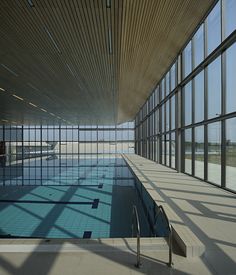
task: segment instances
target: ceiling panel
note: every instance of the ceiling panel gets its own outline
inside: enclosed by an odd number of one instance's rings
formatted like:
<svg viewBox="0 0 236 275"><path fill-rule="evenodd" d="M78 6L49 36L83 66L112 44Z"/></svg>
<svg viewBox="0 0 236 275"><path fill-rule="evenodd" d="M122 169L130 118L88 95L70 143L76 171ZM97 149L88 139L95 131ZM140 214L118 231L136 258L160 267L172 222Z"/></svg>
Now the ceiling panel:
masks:
<svg viewBox="0 0 236 275"><path fill-rule="evenodd" d="M208 9L214 1L198 0L87 0L30 0L0 0L0 85L5 91L0 92L0 119L22 123L60 123L83 124L110 124L119 123L133 119L135 115L148 96L155 83L159 80ZM23 101L18 99L12 95L18 95Z"/></svg>

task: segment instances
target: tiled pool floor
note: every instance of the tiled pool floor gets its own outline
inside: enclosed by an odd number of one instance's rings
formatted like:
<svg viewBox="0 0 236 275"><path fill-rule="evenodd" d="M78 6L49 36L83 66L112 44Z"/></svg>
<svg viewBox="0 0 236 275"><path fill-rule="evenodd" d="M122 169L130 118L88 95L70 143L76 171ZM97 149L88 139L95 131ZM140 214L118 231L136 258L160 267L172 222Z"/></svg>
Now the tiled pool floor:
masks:
<svg viewBox="0 0 236 275"><path fill-rule="evenodd" d="M65 185L57 185L56 176L48 180L44 186L0 186L0 236L5 237L9 236L22 237L65 238L92 238L127 237L131 237L131 231L132 209L133 204L137 205L141 222L142 236L149 236L149 227L134 185L129 180L126 187L124 180L120 186L115 180L111 170L105 168L101 170L98 177L97 171L93 176L93 167L90 168L89 178L85 176L78 182L78 174L75 166L63 172L70 173L70 182L65 175ZM60 174L60 181L64 175ZM71 175L75 175L74 179Z"/></svg>

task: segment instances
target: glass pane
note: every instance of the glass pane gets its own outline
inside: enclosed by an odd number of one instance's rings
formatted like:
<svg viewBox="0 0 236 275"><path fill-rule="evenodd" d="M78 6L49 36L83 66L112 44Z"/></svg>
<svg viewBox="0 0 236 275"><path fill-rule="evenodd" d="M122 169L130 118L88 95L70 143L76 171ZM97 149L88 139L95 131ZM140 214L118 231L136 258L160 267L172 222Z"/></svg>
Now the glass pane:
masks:
<svg viewBox="0 0 236 275"><path fill-rule="evenodd" d="M166 165L169 166L170 166L170 152L169 150L170 146L169 148L170 144L170 136L168 133L166 136Z"/></svg>
<svg viewBox="0 0 236 275"><path fill-rule="evenodd" d="M193 55L194 61L194 68L195 68L203 61L204 57L204 29L202 24L196 33L193 38L194 52L194 57Z"/></svg>
<svg viewBox="0 0 236 275"><path fill-rule="evenodd" d="M176 64L175 62L171 68L171 91L173 91L173 90L176 86Z"/></svg>
<svg viewBox="0 0 236 275"><path fill-rule="evenodd" d="M208 125L208 180L219 185L221 184L221 129L220 122L215 122L217 123L212 123Z"/></svg>
<svg viewBox="0 0 236 275"><path fill-rule="evenodd" d="M159 99L160 94L158 93L160 92L159 85L158 85L155 91L155 107L158 103L159 105L160 100Z"/></svg>
<svg viewBox="0 0 236 275"><path fill-rule="evenodd" d="M72 129L67 129L67 141L72 141L73 140L72 137ZM57 139L58 141L58 136Z"/></svg>
<svg viewBox="0 0 236 275"><path fill-rule="evenodd" d="M169 71L166 75L165 80L166 78L166 97L170 92L170 76Z"/></svg>
<svg viewBox="0 0 236 275"><path fill-rule="evenodd" d="M26 141L30 141L30 130L31 129L25 128L23 130L23 140ZM9 140L7 138L7 132L5 129L5 140Z"/></svg>
<svg viewBox="0 0 236 275"><path fill-rule="evenodd" d="M0 141L3 141L3 126L0 125Z"/></svg>
<svg viewBox="0 0 236 275"><path fill-rule="evenodd" d="M203 71L197 75L194 80L195 92L195 97L194 101L195 109L195 123L199 122L203 120L204 120L204 82L204 71Z"/></svg>
<svg viewBox="0 0 236 275"><path fill-rule="evenodd" d="M171 101L171 129L175 129L175 96L172 96Z"/></svg>
<svg viewBox="0 0 236 275"><path fill-rule="evenodd" d="M175 132L172 132L171 135L171 167L174 168L175 168L175 155L176 145L175 136Z"/></svg>
<svg viewBox="0 0 236 275"><path fill-rule="evenodd" d="M208 66L208 80L207 84L208 90L208 119L218 116L221 114L221 60L219 56L217 59Z"/></svg>
<svg viewBox="0 0 236 275"><path fill-rule="evenodd" d="M185 172L191 174L192 172L192 129L186 129L185 132L185 146L184 144L185 152Z"/></svg>
<svg viewBox="0 0 236 275"><path fill-rule="evenodd" d="M226 121L226 187L235 191L236 191L236 143L236 118L233 118Z"/></svg>
<svg viewBox="0 0 236 275"><path fill-rule="evenodd" d="M192 123L192 83L191 81L187 84L185 85L184 90L184 103L185 109L184 107L185 112L184 119L184 125L188 125Z"/></svg>
<svg viewBox="0 0 236 275"><path fill-rule="evenodd" d="M235 112L236 110L236 79L235 75L236 69L236 43L226 51L226 113Z"/></svg>
<svg viewBox="0 0 236 275"><path fill-rule="evenodd" d="M159 110L160 112L159 108L157 111L156 109L155 116L155 127L156 131L155 134L159 134L159 130L160 132L159 127L160 122L159 117Z"/></svg>
<svg viewBox="0 0 236 275"><path fill-rule="evenodd" d="M161 99L162 101L165 97L165 79L163 79L161 83Z"/></svg>
<svg viewBox="0 0 236 275"><path fill-rule="evenodd" d="M199 177L203 179L204 177L204 126L200 126L195 128L195 176Z"/></svg>
<svg viewBox="0 0 236 275"><path fill-rule="evenodd" d="M165 130L165 104L163 104L161 108L162 110L162 124L161 129L162 127L162 134Z"/></svg>
<svg viewBox="0 0 236 275"><path fill-rule="evenodd" d="M162 158L161 163L164 164L165 164L165 137L163 134L162 139L162 157L161 155Z"/></svg>
<svg viewBox="0 0 236 275"><path fill-rule="evenodd" d="M192 54L192 49L191 40L188 45L186 47L183 52L183 74L185 78L192 70L192 59L191 52Z"/></svg>
<svg viewBox="0 0 236 275"><path fill-rule="evenodd" d="M220 1L219 1L208 16L206 20L207 28L207 33L206 31L207 39L207 54L209 54L220 44L221 40L221 20L220 11L221 9L220 5Z"/></svg>
<svg viewBox="0 0 236 275"><path fill-rule="evenodd" d="M231 34L236 28L236 15L235 17L236 9L236 1L234 0L223 0L223 8L225 24L224 35L225 38Z"/></svg>
<svg viewBox="0 0 236 275"><path fill-rule="evenodd" d="M169 107L170 101L168 100L165 105L166 105L166 131L169 131L169 122L170 118L169 113Z"/></svg>

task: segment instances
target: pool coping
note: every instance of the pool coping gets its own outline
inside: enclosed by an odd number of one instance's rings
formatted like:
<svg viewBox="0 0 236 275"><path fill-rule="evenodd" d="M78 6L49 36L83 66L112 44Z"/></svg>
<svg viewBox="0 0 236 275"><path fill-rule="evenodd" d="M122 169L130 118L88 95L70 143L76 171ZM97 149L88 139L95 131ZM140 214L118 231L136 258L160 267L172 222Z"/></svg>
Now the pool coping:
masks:
<svg viewBox="0 0 236 275"><path fill-rule="evenodd" d="M110 238L88 239L24 239L18 238L20 239L0 239L0 254L5 252L10 253L47 252L56 252L54 253L63 252L109 252L107 251L114 252L128 251L136 253L137 243L137 238ZM165 238L148 237L144 238L141 238L141 251L168 251L168 244Z"/></svg>
<svg viewBox="0 0 236 275"><path fill-rule="evenodd" d="M162 204L168 217L171 223L173 230L173 237L176 242L184 254L187 258L191 257L195 257L202 256L206 250L205 246L192 231L189 227L185 224L180 223L180 218L176 212L168 203L162 195L157 185L158 181L155 182L150 180L146 174L142 172L142 168L144 168L145 164L136 164L128 158L130 157L122 153L123 158L134 175L139 181L156 204L157 206ZM150 160L148 160L137 155L132 155L138 157L142 160L151 162L151 165L156 165L156 169L158 170L158 164ZM165 167L163 165L163 169L171 169L166 167ZM181 173L176 173L176 177Z"/></svg>

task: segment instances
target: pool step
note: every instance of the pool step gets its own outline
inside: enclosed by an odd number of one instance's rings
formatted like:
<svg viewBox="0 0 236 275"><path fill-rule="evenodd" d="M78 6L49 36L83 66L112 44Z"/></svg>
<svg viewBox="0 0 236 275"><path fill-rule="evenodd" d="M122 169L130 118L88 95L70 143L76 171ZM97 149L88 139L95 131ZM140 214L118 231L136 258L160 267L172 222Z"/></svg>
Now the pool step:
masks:
<svg viewBox="0 0 236 275"><path fill-rule="evenodd" d="M0 252L60 252L84 252L88 251L101 252L113 252L130 251L135 252L137 243L135 238L116 238L112 239L45 239L0 239ZM166 239L160 237L158 238L141 238L141 253L147 251L168 251L168 245Z"/></svg>

